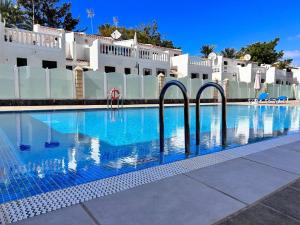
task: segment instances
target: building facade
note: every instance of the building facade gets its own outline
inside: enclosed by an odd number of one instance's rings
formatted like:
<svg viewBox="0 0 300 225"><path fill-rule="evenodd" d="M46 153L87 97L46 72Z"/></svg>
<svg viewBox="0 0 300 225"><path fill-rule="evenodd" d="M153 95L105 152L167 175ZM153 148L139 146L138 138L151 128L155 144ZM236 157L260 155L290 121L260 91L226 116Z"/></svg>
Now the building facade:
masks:
<svg viewBox="0 0 300 225"><path fill-rule="evenodd" d="M0 64L9 64L19 66L27 66L47 68L66 68L72 70L79 67L85 70L89 70L110 73L132 74L139 75L157 75L161 74L178 78L186 77L217 81L229 80L249 83L254 82L256 74L259 72L261 77L261 83L272 83L288 85L299 82L300 78L299 68L294 68L289 72L285 70L280 70L269 65L259 65L248 60L230 59L219 55L214 59L204 59L200 57L182 53L181 49L173 49L160 47L148 44L142 44L137 42L136 38L129 40L116 40L110 37L105 37L97 35L89 35L85 33L73 32L66 32L61 29L57 29L35 25L32 31L10 28L5 27L4 23L0 21L0 47L1 51L0 60Z"/></svg>

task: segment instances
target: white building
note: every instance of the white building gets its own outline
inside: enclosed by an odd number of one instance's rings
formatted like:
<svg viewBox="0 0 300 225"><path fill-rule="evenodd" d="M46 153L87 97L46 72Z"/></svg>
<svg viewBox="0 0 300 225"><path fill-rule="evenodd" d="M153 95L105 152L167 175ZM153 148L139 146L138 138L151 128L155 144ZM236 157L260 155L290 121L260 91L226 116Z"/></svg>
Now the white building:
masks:
<svg viewBox="0 0 300 225"><path fill-rule="evenodd" d="M221 81L226 79L236 81L238 78L239 71L239 67L245 67L248 63L247 61L243 60L234 59L226 58L222 56L218 55L215 60L212 60L212 71L213 69L212 78L214 80Z"/></svg>
<svg viewBox="0 0 300 225"><path fill-rule="evenodd" d="M212 70L211 61L200 57L195 56L191 56L188 54L185 54L181 55L175 56L171 58L171 66L172 74L177 77L179 78L187 76L191 77L192 79L196 78L200 78L204 80L208 79L212 81Z"/></svg>
<svg viewBox="0 0 300 225"><path fill-rule="evenodd" d="M170 60L172 56L182 54L182 51L178 49L171 49L145 44L140 44L133 40L118 41L108 37L104 37L96 35L89 35L82 33L71 32L66 34L66 49L67 63L68 67L82 66L86 69L97 70L101 72L113 72L129 74L150 75L156 75L162 73L168 76L170 73Z"/></svg>
<svg viewBox="0 0 300 225"><path fill-rule="evenodd" d="M55 29L38 25L34 25L33 31L8 28L4 27L4 23L0 21L0 64L8 64L20 66L27 66L49 68L62 68L73 69L78 66L86 70L92 70L102 72L112 72L128 74L149 75L157 75L161 73L167 76L183 77L188 76L192 78L197 78L220 81L227 79L233 81L239 81L248 83L254 82L257 71L261 72L261 82L283 84L291 84L300 81L300 70L295 68L290 72L278 69L269 65L263 65L259 66L255 63L244 60L226 58L222 56L218 56L213 60L209 60L187 54L182 54L182 50L166 48L145 44L138 43L136 39L126 40L116 40L110 37L104 37L97 35L89 35L84 33L72 32L66 32L61 29Z"/></svg>
<svg viewBox="0 0 300 225"><path fill-rule="evenodd" d="M250 83L255 81L256 73L260 72L261 79L261 83L272 83L289 85L294 84L296 80L295 76L297 70L291 72L287 72L287 70L282 70L277 68L270 65L260 65L259 67L257 63L245 60L236 59L232 59L226 58L222 56L218 56L215 60L212 61L212 68L213 72L212 79L220 81L227 79L232 81L236 81Z"/></svg>
<svg viewBox="0 0 300 225"><path fill-rule="evenodd" d="M10 28L4 27L4 23L0 22L0 50L1 48L0 63L3 64L8 64L20 66L30 66L48 68L65 68L64 31L62 30L56 30L52 32L40 32L40 27L37 25L34 26L34 31L30 31Z"/></svg>

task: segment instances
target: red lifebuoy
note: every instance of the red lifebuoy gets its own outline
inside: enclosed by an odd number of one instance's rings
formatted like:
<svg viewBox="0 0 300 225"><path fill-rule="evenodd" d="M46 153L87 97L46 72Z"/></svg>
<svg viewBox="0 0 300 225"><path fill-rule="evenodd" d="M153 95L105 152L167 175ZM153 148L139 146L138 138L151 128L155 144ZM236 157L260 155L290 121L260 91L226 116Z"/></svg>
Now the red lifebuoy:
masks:
<svg viewBox="0 0 300 225"><path fill-rule="evenodd" d="M114 100L118 100L120 96L120 92L117 88L113 88L110 93L111 99Z"/></svg>

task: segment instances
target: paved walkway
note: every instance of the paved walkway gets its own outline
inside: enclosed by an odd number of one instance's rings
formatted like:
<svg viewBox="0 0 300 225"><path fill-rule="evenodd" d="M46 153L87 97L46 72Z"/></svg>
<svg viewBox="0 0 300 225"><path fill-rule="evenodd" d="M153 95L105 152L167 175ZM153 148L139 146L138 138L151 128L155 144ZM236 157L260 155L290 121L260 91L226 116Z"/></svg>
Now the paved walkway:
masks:
<svg viewBox="0 0 300 225"><path fill-rule="evenodd" d="M48 106L0 106L0 112L21 111L36 111L55 110L70 110L91 109L107 109L107 105L52 105ZM300 101L293 100L286 104L284 103L279 104L269 103L262 103L258 105L260 105L276 106L280 105L287 106L300 106ZM150 107L158 107L158 104L133 104L131 105L125 105L122 107L127 108ZM257 105L257 104L250 104L247 102L228 102L227 105ZM184 104L165 104L165 106L181 106ZM216 103L201 103L201 105L214 105L218 103ZM192 105L196 105L193 103L189 104ZM112 107L117 108L115 105Z"/></svg>
<svg viewBox="0 0 300 225"><path fill-rule="evenodd" d="M90 225L163 225L167 224L178 225L196 225L217 223L222 224L300 224L300 181L288 186L300 177L300 142L296 142L225 162L144 185L104 197L95 199L84 203L18 222L19 225L52 225L57 224L62 225L67 224L77 225L81 224ZM281 190L272 196L269 195L277 191ZM258 202L267 196L269 197L260 202Z"/></svg>

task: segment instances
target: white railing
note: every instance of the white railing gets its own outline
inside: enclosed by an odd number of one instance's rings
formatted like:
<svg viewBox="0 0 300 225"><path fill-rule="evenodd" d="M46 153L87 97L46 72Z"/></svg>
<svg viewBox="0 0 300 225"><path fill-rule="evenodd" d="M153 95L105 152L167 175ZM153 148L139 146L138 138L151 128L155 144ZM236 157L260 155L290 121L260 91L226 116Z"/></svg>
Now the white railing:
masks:
<svg viewBox="0 0 300 225"><path fill-rule="evenodd" d="M62 41L61 36L48 34L41 33L28 31L19 29L5 28L4 35L4 41L6 42L22 44L27 45L33 45L41 47L52 48L58 49L62 48Z"/></svg>
<svg viewBox="0 0 300 225"><path fill-rule="evenodd" d="M154 51L146 49L139 49L139 55L138 55L140 59L152 60L155 61L168 62L169 60L169 55L167 53L156 51Z"/></svg>
<svg viewBox="0 0 300 225"><path fill-rule="evenodd" d="M192 65L202 66L209 67L211 66L211 61L203 59L200 57L194 56L190 56L189 59L189 64Z"/></svg>
<svg viewBox="0 0 300 225"><path fill-rule="evenodd" d="M141 59L157 61L168 62L169 60L169 56L167 53L145 49L141 49L139 48L138 50L134 48L121 46L109 44L100 44L100 54L105 55L109 55L127 57L132 57Z"/></svg>
<svg viewBox="0 0 300 225"><path fill-rule="evenodd" d="M119 56L130 57L135 57L136 53L134 52L136 52L134 48L120 46L107 44L100 44L100 54L109 55Z"/></svg>

